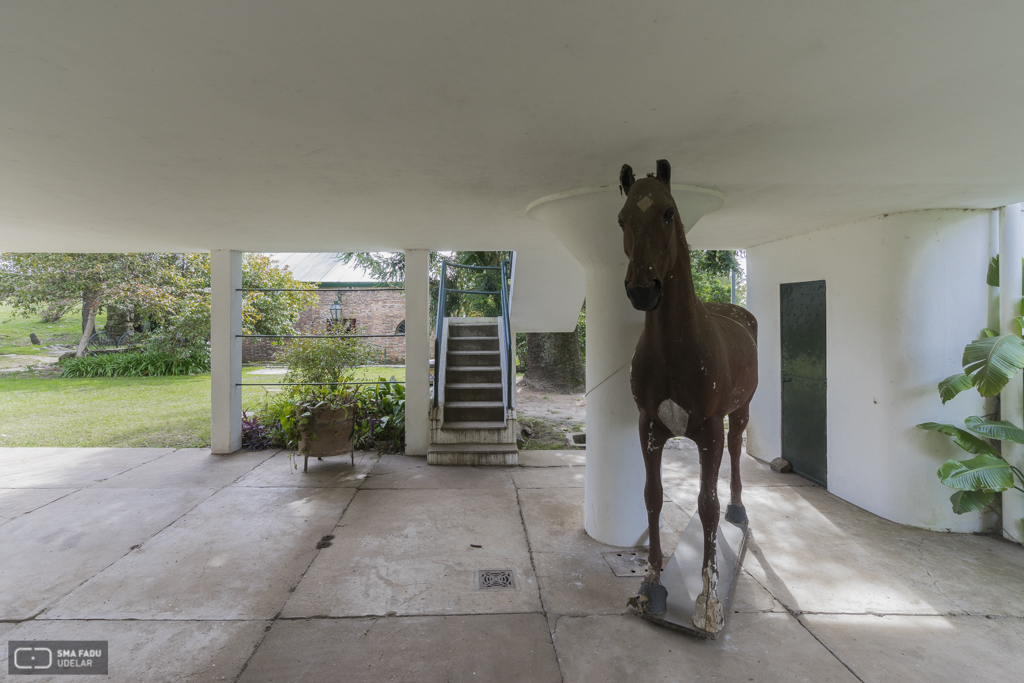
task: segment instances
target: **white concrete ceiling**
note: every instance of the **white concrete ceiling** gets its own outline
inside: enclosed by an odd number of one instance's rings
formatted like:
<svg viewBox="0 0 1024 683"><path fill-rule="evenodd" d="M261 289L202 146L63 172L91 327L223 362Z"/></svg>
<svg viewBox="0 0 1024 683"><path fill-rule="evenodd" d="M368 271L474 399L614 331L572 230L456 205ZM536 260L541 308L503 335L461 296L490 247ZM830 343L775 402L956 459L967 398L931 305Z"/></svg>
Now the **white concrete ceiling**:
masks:
<svg viewBox="0 0 1024 683"><path fill-rule="evenodd" d="M570 188L615 183L622 162L646 173L661 156L673 162L674 180L724 192L726 207L702 219L690 236L697 246L744 247L871 215L930 207L990 207L1024 199L1023 5L1019 2L865 1L565 2L246 0L143 2L33 0L0 5L0 250L191 250L304 251L557 247L553 237L523 212L534 199Z"/></svg>

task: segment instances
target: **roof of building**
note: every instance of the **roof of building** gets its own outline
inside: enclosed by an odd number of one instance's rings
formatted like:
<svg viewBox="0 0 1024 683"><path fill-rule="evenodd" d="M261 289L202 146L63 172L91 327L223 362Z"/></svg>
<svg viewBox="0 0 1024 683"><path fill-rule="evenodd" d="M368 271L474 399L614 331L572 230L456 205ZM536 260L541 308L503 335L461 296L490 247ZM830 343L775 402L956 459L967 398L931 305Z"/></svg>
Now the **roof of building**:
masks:
<svg viewBox="0 0 1024 683"><path fill-rule="evenodd" d="M268 254L280 265L289 269L295 279L304 282L327 282L348 284L353 283L374 283L373 279L362 269L357 266L339 262L335 253L305 253L285 252Z"/></svg>

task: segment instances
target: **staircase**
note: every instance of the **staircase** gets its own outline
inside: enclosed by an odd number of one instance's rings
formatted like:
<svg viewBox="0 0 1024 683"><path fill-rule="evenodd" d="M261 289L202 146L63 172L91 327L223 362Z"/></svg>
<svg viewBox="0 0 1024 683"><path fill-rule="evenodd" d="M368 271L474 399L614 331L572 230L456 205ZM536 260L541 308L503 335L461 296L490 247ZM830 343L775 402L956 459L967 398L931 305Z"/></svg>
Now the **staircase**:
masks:
<svg viewBox="0 0 1024 683"><path fill-rule="evenodd" d="M454 465L503 466L518 465L517 431L514 401L504 380L508 371L506 358L502 352L504 331L499 318L445 318L439 351L444 355L444 363L434 363L441 370L436 379L437 403L431 410L431 442L427 457L428 465Z"/></svg>

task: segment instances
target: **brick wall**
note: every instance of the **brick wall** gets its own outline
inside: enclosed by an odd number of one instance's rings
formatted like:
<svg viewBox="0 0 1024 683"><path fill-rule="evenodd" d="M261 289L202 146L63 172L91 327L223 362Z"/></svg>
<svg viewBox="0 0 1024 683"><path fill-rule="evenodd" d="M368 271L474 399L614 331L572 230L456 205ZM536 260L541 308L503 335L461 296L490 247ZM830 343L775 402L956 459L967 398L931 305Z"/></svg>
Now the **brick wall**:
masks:
<svg viewBox="0 0 1024 683"><path fill-rule="evenodd" d="M340 295L345 328L333 327L340 333L353 332L363 334L394 334L405 316L405 301L403 291L368 291L354 288L339 292L333 291L318 291L319 305L303 311L296 326L297 333L308 333L317 328L321 329L331 319L330 308ZM278 347L273 346L270 339L248 339L243 339L243 362L271 362ZM366 343L386 351L386 364L400 365L405 363L405 337L400 337L365 339Z"/></svg>

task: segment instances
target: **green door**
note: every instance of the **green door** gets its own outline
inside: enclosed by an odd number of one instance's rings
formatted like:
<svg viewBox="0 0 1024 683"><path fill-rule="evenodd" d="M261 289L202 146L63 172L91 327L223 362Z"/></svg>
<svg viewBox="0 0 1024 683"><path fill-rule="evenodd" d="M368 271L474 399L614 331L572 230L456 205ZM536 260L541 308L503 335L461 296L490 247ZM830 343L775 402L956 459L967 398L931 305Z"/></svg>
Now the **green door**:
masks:
<svg viewBox="0 0 1024 683"><path fill-rule="evenodd" d="M817 484L827 487L826 330L825 281L780 284L782 405L782 457L790 462L794 471Z"/></svg>

